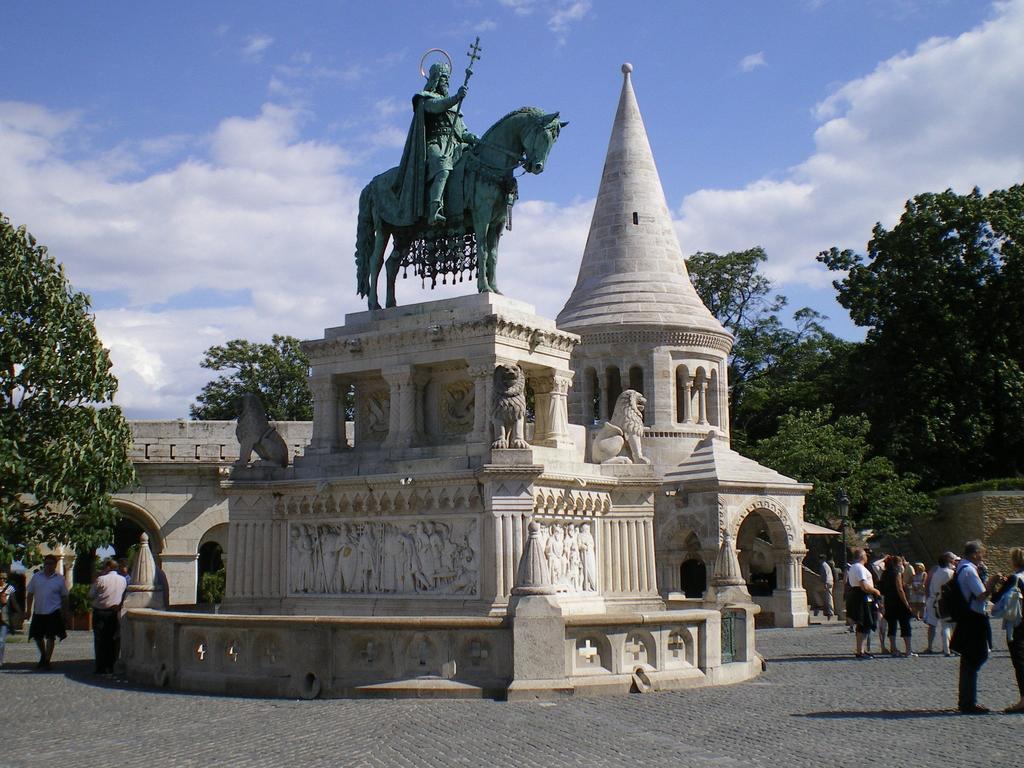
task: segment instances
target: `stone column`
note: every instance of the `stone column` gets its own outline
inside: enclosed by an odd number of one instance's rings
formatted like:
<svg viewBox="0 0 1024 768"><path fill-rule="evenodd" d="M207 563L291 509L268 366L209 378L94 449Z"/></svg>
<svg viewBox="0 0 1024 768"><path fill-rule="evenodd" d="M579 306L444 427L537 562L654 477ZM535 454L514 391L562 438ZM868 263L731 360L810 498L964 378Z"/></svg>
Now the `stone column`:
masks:
<svg viewBox="0 0 1024 768"><path fill-rule="evenodd" d="M403 366L383 372L383 377L389 386L390 394L389 427L388 434L383 444L387 447L407 447L411 445L414 431L415 417L415 389L412 366Z"/></svg>
<svg viewBox="0 0 1024 768"><path fill-rule="evenodd" d="M705 378L699 385L698 389L699 407L699 424L703 425L707 425L707 397L708 383Z"/></svg>
<svg viewBox="0 0 1024 768"><path fill-rule="evenodd" d="M610 420L614 408L614 404L609 402L609 391L607 373L607 369L603 373L599 372L598 377L600 393L599 414L599 418L605 420Z"/></svg>
<svg viewBox="0 0 1024 768"><path fill-rule="evenodd" d="M650 355L644 371L647 405L645 411L645 423L662 429L671 427L675 422L675 377L671 355L668 351L655 350Z"/></svg>
<svg viewBox="0 0 1024 768"><path fill-rule="evenodd" d="M535 430L533 444L538 445L560 448L573 446L569 433L568 422L567 396L573 377L572 371L554 370L530 380L535 395Z"/></svg>
<svg viewBox="0 0 1024 768"><path fill-rule="evenodd" d="M313 432L310 449L314 453L330 453L339 450L342 446L347 447L347 442L341 428L339 398L338 390L332 375L310 377L309 384L313 400Z"/></svg>
<svg viewBox="0 0 1024 768"><path fill-rule="evenodd" d="M684 423L692 423L692 390L691 377L687 376L684 385L683 418Z"/></svg>
<svg viewBox="0 0 1024 768"><path fill-rule="evenodd" d="M801 574L802 562L807 553L806 550L782 550L777 557L778 588L772 594L775 612L775 625L781 627L803 627L808 625L808 615L806 593L803 588Z"/></svg>
<svg viewBox="0 0 1024 768"><path fill-rule="evenodd" d="M413 392L412 405L413 410L412 425L413 439L415 443L420 444L426 441L425 416L425 392L431 376L425 371L416 371L412 377L412 388Z"/></svg>
<svg viewBox="0 0 1024 768"><path fill-rule="evenodd" d="M473 381L473 431L469 438L474 442L491 443L491 394L492 380L494 376L494 363L478 363L469 367L469 376Z"/></svg>

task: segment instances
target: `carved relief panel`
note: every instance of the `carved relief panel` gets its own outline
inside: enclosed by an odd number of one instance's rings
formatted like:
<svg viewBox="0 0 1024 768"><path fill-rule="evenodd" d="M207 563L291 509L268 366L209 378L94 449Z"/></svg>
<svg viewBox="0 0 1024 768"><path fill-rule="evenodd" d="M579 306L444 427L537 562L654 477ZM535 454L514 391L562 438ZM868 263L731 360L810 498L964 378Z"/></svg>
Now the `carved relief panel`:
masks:
<svg viewBox="0 0 1024 768"><path fill-rule="evenodd" d="M592 521L546 521L535 516L534 520L540 524L539 540L551 583L562 593L598 592L598 556Z"/></svg>
<svg viewBox="0 0 1024 768"><path fill-rule="evenodd" d="M432 595L470 597L479 594L480 541L477 520L472 517L436 519L407 518L372 519L349 519L342 521L290 522L288 537L289 593L293 595Z"/></svg>
<svg viewBox="0 0 1024 768"><path fill-rule="evenodd" d="M357 401L356 426L357 430L357 443L362 442L378 443L383 441L387 436L389 430L390 414L390 390L384 386L372 388L360 389Z"/></svg>
<svg viewBox="0 0 1024 768"><path fill-rule="evenodd" d="M466 434L472 431L474 425L475 405L475 390L473 382L469 380L460 380L445 384L441 387L439 408L441 429L445 434L452 435Z"/></svg>

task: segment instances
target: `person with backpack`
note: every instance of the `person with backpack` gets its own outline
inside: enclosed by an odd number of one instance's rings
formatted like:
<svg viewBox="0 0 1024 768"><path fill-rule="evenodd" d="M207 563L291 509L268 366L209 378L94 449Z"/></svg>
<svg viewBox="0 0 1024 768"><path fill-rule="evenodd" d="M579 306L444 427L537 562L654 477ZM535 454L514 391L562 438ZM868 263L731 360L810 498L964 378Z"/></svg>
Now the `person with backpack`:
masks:
<svg viewBox="0 0 1024 768"><path fill-rule="evenodd" d="M996 606L993 610L993 616L1001 616L1007 633L1007 644L1013 667L1020 696L1017 703L1003 710L1007 713L1024 713L1024 620L1022 620L1022 602L1024 602L1024 547L1015 547L1010 550L1010 561L1014 571L997 590L993 597Z"/></svg>
<svg viewBox="0 0 1024 768"><path fill-rule="evenodd" d="M978 539L965 543L964 555L955 572L954 582L963 601L960 606L952 611L951 617L956 623L951 642L951 649L960 654L960 663L958 697L958 709L961 714L986 714L991 710L977 704L977 682L980 669L988 659L991 637L991 631L987 610L987 601L996 583L1002 579L999 575L993 575L984 583L979 573L984 567L984 546Z"/></svg>
<svg viewBox="0 0 1024 768"><path fill-rule="evenodd" d="M928 577L925 587L927 597L925 602L924 621L928 625L926 654L934 653L933 645L937 634L940 638L943 655L947 657L953 656L949 644L953 625L951 621L944 619L938 615L936 604L943 586L954 577L954 568L957 558L955 554L947 551L939 557L938 564Z"/></svg>

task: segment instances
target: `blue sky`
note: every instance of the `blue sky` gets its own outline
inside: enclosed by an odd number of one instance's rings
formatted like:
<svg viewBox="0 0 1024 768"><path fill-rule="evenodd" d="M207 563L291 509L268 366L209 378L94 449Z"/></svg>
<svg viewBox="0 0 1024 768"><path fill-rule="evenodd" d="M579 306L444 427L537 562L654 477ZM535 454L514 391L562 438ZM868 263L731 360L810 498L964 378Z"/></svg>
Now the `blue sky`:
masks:
<svg viewBox="0 0 1024 768"><path fill-rule="evenodd" d="M49 245L78 288L93 295L99 327L121 381L119 400L132 418L180 418L209 374L197 366L205 347L237 337L263 341L276 331L311 339L363 306L354 291L353 244L357 193L372 176L397 162L409 118L409 96L419 88L418 61L428 47L450 51L460 83L466 48L477 34L484 50L465 102L466 122L477 134L510 109L527 104L558 111L569 121L542 175L522 180L513 231L503 238L500 271L504 291L554 317L575 281L626 60L634 64L634 84L684 253L765 246L769 272L794 309L807 303L831 316L834 331L856 337L814 255L831 245L863 249L875 221L894 224L904 199L923 191L1001 188L1023 180L1024 1L796 0L789 2L614 2L567 0L409 3L376 2L37 3L5 2L0 73L0 210ZM420 292L410 280L399 286L402 304L452 294Z"/></svg>

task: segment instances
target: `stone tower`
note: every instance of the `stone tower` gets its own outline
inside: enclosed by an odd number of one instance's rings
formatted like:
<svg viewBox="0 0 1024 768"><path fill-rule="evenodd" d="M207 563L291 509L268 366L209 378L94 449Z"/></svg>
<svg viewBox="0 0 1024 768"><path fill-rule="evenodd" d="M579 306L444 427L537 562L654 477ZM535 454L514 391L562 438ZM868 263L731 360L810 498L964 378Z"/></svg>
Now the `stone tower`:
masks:
<svg viewBox="0 0 1024 768"><path fill-rule="evenodd" d="M623 81L592 221L575 288L556 320L559 329L580 335L581 343L572 351L573 387L569 396L569 421L588 426L588 457L594 458L602 428L592 426L612 418L619 394L628 388L642 392L647 402L644 415L643 450L663 484L655 499L656 551L659 590L672 604L675 597L718 603L745 595L747 583L757 592L752 598L775 624L789 626L807 624L806 597L800 580L803 555L803 496L810 488L734 452L729 445L728 356L734 339L705 306L690 281L631 82L632 65L622 65Z"/></svg>
<svg viewBox="0 0 1024 768"><path fill-rule="evenodd" d="M626 389L638 390L647 398L645 448L658 467L671 467L690 454L698 441L711 433L728 435L727 357L733 338L703 304L689 278L631 82L631 64L622 65L624 77L592 221L575 288L556 320L559 328L581 335L582 342L572 354L576 377L569 404L571 421L587 425L611 417L619 393Z"/></svg>

